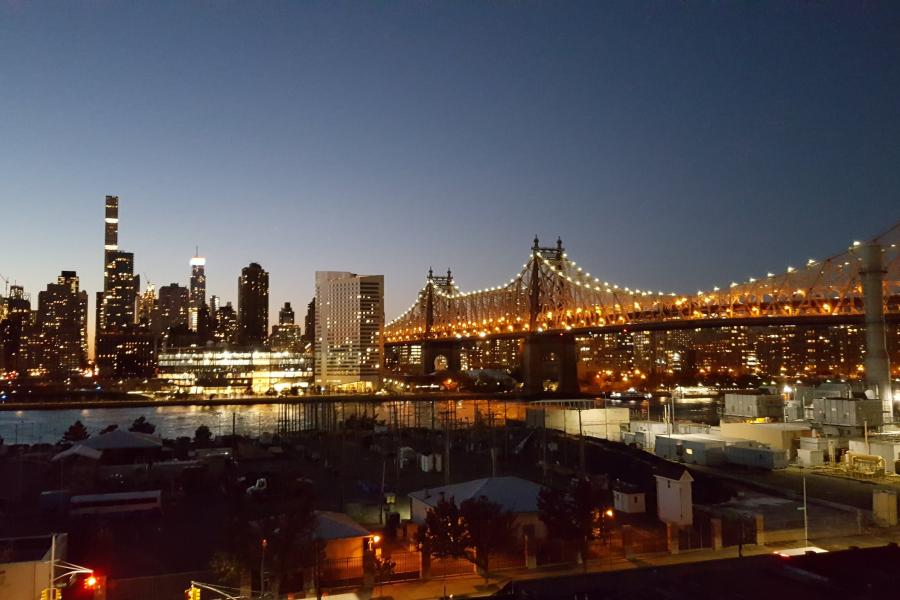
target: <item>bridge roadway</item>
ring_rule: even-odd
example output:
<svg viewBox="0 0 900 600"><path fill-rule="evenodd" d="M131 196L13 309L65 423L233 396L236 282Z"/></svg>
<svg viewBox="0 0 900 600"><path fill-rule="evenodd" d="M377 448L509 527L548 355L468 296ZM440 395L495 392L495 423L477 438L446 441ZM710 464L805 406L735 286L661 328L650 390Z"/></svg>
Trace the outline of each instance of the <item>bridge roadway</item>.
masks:
<svg viewBox="0 0 900 600"><path fill-rule="evenodd" d="M831 326L852 325L863 326L866 318L861 313L848 315L832 315L774 316L733 318L677 319L659 321L642 321L599 326L574 327L568 330L554 329L541 332L516 331L512 332L493 332L482 336L477 333L465 336L458 336L422 338L384 342L385 347L400 347L430 342L475 341L486 339L522 339L529 336L551 336L563 333L578 336L609 333L670 331L740 327L801 326ZM900 325L900 313L887 313L885 317L885 323L893 325Z"/></svg>

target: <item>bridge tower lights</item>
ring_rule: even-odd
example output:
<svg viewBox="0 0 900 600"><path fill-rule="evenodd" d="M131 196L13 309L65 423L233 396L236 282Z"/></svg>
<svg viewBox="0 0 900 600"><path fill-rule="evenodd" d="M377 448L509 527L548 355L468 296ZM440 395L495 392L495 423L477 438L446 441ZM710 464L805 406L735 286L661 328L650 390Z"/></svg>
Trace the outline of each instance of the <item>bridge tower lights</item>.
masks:
<svg viewBox="0 0 900 600"><path fill-rule="evenodd" d="M886 348L883 281L886 273L882 259L882 246L874 241L860 246L861 264L859 273L863 291L866 337L865 376L867 385L872 387L882 401L885 423L893 422L893 399L889 357Z"/></svg>

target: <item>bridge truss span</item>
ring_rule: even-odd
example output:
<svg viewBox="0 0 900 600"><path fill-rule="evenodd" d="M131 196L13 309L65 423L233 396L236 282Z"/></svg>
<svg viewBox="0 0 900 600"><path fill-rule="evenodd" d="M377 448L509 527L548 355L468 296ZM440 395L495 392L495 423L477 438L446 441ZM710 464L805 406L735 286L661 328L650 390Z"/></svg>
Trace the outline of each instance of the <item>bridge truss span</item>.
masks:
<svg viewBox="0 0 900 600"><path fill-rule="evenodd" d="M435 277L431 270L412 307L385 327L385 344L405 344L427 340L499 337L520 337L527 334L571 331L586 332L634 326L665 327L666 322L680 329L693 322L702 327L774 322L807 321L814 319L842 321L864 315L863 290L860 276L862 248L877 245L884 273L884 312L892 316L900 314L900 227L899 223L871 241L854 245L824 260L810 260L803 266L718 288L693 294L680 294L634 289L613 284L586 271L567 255L560 239L555 246L542 247L536 237L529 256L521 270L506 282L486 289L462 292L448 270L446 276Z"/></svg>

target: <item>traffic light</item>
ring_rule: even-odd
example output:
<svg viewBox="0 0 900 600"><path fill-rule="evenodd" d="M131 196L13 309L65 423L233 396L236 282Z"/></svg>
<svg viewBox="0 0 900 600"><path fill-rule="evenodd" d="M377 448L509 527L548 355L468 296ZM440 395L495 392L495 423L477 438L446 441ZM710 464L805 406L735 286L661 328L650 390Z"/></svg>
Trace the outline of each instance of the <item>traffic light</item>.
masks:
<svg viewBox="0 0 900 600"><path fill-rule="evenodd" d="M50 589L45 589L41 591L40 600L61 600L62 596L62 590L58 588L54 588Z"/></svg>

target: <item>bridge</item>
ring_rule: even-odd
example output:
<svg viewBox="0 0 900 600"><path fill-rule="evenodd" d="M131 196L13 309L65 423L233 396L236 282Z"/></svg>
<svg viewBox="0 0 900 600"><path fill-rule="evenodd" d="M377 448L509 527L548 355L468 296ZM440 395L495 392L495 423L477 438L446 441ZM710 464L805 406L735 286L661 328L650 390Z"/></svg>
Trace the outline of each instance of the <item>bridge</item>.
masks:
<svg viewBox="0 0 900 600"><path fill-rule="evenodd" d="M550 353L560 360L560 391L577 391L574 337L603 332L794 324L867 324L866 373L872 384L890 395L889 370L884 339L884 320L897 321L900 314L900 222L886 231L867 242L855 242L849 248L823 260L812 259L795 268L691 294L668 293L624 287L591 274L568 255L560 238L551 246L542 246L536 237L522 270L505 282L489 288L467 292L460 290L451 272L437 277L430 269L413 305L384 328L385 347L421 345L423 369L430 372L438 355L446 358L451 368L458 368L458 343L473 339L515 338L524 340L523 363L526 390L537 392L543 380L543 364Z"/></svg>

